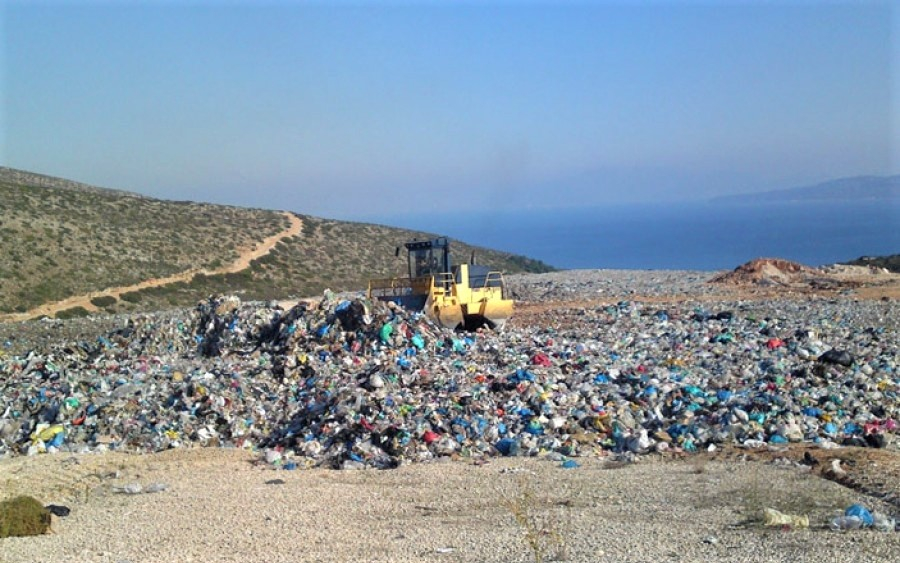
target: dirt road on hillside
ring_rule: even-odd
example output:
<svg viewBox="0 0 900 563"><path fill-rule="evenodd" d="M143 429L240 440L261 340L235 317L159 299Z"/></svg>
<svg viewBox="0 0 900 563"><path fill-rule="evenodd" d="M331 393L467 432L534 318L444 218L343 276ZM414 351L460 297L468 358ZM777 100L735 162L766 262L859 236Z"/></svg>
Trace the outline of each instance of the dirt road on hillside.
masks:
<svg viewBox="0 0 900 563"><path fill-rule="evenodd" d="M249 268L251 262L266 255L282 240L302 233L303 221L291 212L283 212L290 222L289 227L278 233L265 239L255 247L239 251L239 256L233 263L214 270L192 269L167 277L149 279L132 285L115 287L68 298L57 302L47 303L23 313L0 316L0 321L12 322L21 321L47 316L52 316L61 311L76 307L82 307L90 312L99 310L90 300L107 295L119 299L122 294L179 282L189 282L196 274L213 275L235 273Z"/></svg>

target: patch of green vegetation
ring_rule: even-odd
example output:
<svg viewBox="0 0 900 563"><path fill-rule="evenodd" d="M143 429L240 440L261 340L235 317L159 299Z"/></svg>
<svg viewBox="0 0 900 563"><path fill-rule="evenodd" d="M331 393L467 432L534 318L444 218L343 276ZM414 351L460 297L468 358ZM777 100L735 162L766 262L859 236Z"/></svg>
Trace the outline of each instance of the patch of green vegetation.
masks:
<svg viewBox="0 0 900 563"><path fill-rule="evenodd" d="M509 255L508 259L510 263L514 264L520 268L522 272L537 273L544 273L556 271L557 269L539 260L517 255Z"/></svg>
<svg viewBox="0 0 900 563"><path fill-rule="evenodd" d="M103 296L99 296L91 299L91 303L95 306L99 308L105 308L114 305L117 301L116 297L105 295Z"/></svg>
<svg viewBox="0 0 900 563"><path fill-rule="evenodd" d="M0 502L0 538L32 536L43 534L50 530L51 518L50 512L38 501L32 497L22 495Z"/></svg>
<svg viewBox="0 0 900 563"><path fill-rule="evenodd" d="M535 563L542 563L546 561L567 561L567 536L560 531L560 522L553 518L541 512L538 500L530 483L523 482L519 484L520 492L506 501L506 507L522 533L523 539L529 550Z"/></svg>
<svg viewBox="0 0 900 563"><path fill-rule="evenodd" d="M127 292L120 295L121 300L130 303L139 303L142 299L142 295L140 291L135 291L133 292Z"/></svg>
<svg viewBox="0 0 900 563"><path fill-rule="evenodd" d="M75 318L86 317L91 313L81 306L71 308L67 309L57 312L55 316L58 319L62 320L66 320Z"/></svg>

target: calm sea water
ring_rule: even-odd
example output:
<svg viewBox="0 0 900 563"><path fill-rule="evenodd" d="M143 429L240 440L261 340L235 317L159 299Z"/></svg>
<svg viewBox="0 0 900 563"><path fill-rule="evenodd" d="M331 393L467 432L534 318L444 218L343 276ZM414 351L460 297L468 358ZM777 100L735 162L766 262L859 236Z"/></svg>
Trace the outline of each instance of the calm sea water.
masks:
<svg viewBox="0 0 900 563"><path fill-rule="evenodd" d="M839 203L791 203L744 205L705 203L666 205L615 205L567 210L457 214L440 216L412 215L377 218L380 223L437 233L478 245L536 258L559 268L666 269L687 269L710 270L731 269L756 257L778 257L814 266L849 260L864 255L900 254L900 203L843 202Z"/></svg>

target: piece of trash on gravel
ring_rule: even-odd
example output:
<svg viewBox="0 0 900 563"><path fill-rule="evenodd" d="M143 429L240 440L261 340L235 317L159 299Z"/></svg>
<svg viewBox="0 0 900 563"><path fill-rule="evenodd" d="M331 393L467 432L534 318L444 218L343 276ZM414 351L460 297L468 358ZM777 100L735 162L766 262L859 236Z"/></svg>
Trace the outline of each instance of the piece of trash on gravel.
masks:
<svg viewBox="0 0 900 563"><path fill-rule="evenodd" d="M120 486L113 486L112 489L115 493L132 495L141 494L149 494L166 491L168 489L168 485L164 483L151 483L145 487L140 483L135 482Z"/></svg>
<svg viewBox="0 0 900 563"><path fill-rule="evenodd" d="M57 505L51 504L44 507L54 515L58 517L68 517L71 511L69 507L62 505Z"/></svg>
<svg viewBox="0 0 900 563"><path fill-rule="evenodd" d="M810 524L808 515L802 515L786 514L771 508L764 508L764 522L765 526L789 526L793 528L808 528Z"/></svg>

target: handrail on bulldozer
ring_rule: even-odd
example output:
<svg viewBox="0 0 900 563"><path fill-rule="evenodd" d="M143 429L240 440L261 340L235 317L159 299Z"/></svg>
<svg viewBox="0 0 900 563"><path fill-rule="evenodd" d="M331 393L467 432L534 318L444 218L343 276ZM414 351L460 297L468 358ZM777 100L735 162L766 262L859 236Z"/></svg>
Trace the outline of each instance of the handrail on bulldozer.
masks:
<svg viewBox="0 0 900 563"><path fill-rule="evenodd" d="M380 296L397 296L409 294L415 288L430 285L430 276L412 278L406 277L382 278L369 280L369 286L368 291L369 295Z"/></svg>
<svg viewBox="0 0 900 563"><path fill-rule="evenodd" d="M382 278L380 279L374 279L369 281L369 295L381 296L402 295L412 290L412 280L409 278Z"/></svg>
<svg viewBox="0 0 900 563"><path fill-rule="evenodd" d="M434 275L434 286L443 288L445 291L449 291L452 286L455 282L455 279L453 273L446 272L448 273L439 273Z"/></svg>
<svg viewBox="0 0 900 563"><path fill-rule="evenodd" d="M504 288L504 282L502 273L498 271L491 271L485 277L485 281L483 287L486 288L490 287L495 288Z"/></svg>

